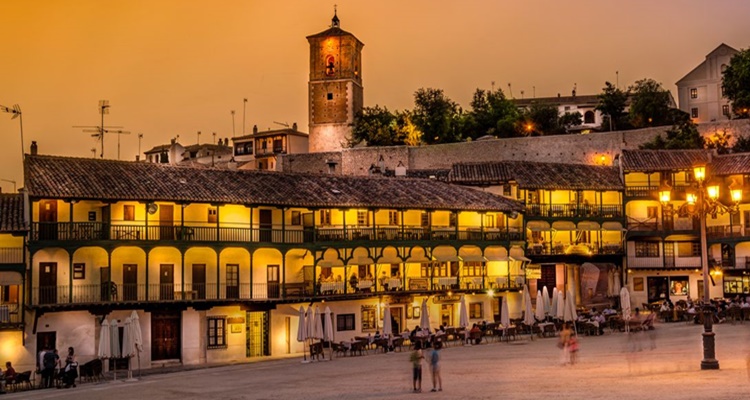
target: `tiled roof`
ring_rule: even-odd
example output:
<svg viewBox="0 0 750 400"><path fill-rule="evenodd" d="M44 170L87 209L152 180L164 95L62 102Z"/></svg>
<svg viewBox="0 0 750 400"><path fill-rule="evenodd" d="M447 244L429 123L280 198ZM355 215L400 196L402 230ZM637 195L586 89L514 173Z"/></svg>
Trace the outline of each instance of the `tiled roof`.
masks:
<svg viewBox="0 0 750 400"><path fill-rule="evenodd" d="M122 200L192 202L310 207L401 208L489 211L522 211L520 203L477 190L432 180L401 178L384 178L282 173L261 171L188 168L151 163L142 163L86 158L71 158L51 156L27 156L25 162L26 187L31 198L42 198L114 201Z"/></svg>
<svg viewBox="0 0 750 400"><path fill-rule="evenodd" d="M620 191L624 189L618 167L599 166L578 164L530 162L522 161L500 161L498 162L474 163L464 163L454 164L449 176L449 182L454 183L472 185L494 185L512 181L516 181L521 189L578 190L611 190Z"/></svg>
<svg viewBox="0 0 750 400"><path fill-rule="evenodd" d="M407 177L412 178L432 179L436 179L440 181L447 181L451 169L407 169L406 173Z"/></svg>
<svg viewBox="0 0 750 400"><path fill-rule="evenodd" d="M713 158L710 167L710 173L714 175L721 176L731 175L750 174L750 153L734 153L736 154L721 155Z"/></svg>
<svg viewBox="0 0 750 400"><path fill-rule="evenodd" d="M691 150L629 150L623 149L620 159L624 172L646 172L657 171L680 170L688 170L693 168L694 166L708 163L710 150L703 150L699 149Z"/></svg>
<svg viewBox="0 0 750 400"><path fill-rule="evenodd" d="M8 233L15 232L22 232L26 230L24 222L23 209L23 196L20 194L0 194L0 232Z"/></svg>

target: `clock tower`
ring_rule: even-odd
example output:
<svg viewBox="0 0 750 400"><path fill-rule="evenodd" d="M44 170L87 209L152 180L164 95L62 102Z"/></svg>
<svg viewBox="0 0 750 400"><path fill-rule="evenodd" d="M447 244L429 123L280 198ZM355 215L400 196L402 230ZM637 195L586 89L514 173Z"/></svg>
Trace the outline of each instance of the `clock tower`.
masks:
<svg viewBox="0 0 750 400"><path fill-rule="evenodd" d="M335 12L330 28L322 32L307 37L310 46L309 104L309 152L317 152L336 151L342 149L351 135L355 114L363 108L363 98L361 52L364 45L353 35L340 28L340 21Z"/></svg>

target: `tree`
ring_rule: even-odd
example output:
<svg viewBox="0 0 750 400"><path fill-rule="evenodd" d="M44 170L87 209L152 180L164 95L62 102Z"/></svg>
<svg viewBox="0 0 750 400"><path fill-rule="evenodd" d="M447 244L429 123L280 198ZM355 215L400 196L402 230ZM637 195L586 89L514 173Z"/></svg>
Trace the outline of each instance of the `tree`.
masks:
<svg viewBox="0 0 750 400"><path fill-rule="evenodd" d="M602 92L597 96L599 101L595 109L601 112L607 119L607 125L603 124L602 128L610 130L617 130L620 125L620 122L625 114L624 111L629 93L621 90L609 82L605 82L605 86Z"/></svg>
<svg viewBox="0 0 750 400"><path fill-rule="evenodd" d="M421 88L414 93L415 102L415 106L410 119L423 134L421 139L428 144L457 142L461 140L461 133L458 126L459 108L457 104L444 95L442 89Z"/></svg>
<svg viewBox="0 0 750 400"><path fill-rule="evenodd" d="M660 83L652 79L649 78L636 81L629 89L632 95L630 107L630 119L633 126L637 128L666 125L670 123L669 118L669 113L671 102L670 93L662 87Z"/></svg>
<svg viewBox="0 0 750 400"><path fill-rule="evenodd" d="M716 149L718 154L725 154L729 153L732 149L729 145L731 138L731 134L727 133L726 130L716 130L713 135L707 138L704 138L705 144L706 149Z"/></svg>
<svg viewBox="0 0 750 400"><path fill-rule="evenodd" d="M558 125L563 128L564 128L566 133L572 126L580 126L583 122L583 118L580 112L571 113L567 112L563 115L559 119Z"/></svg>
<svg viewBox="0 0 750 400"><path fill-rule="evenodd" d="M742 118L746 118L750 117L750 49L743 49L732 57L729 64L722 74L722 88L725 96L730 100L734 114Z"/></svg>
<svg viewBox="0 0 750 400"><path fill-rule="evenodd" d="M674 125L670 129L666 131L666 139L661 135L657 135L651 142L647 142L640 146L641 149L700 149L704 148L706 144L704 139L698 130L696 125L689 119Z"/></svg>
<svg viewBox="0 0 750 400"><path fill-rule="evenodd" d="M734 153L745 152L750 152L750 136L739 136L736 141L733 147L732 148L732 152Z"/></svg>
<svg viewBox="0 0 750 400"><path fill-rule="evenodd" d="M521 121L519 133L526 136L549 135L560 133L559 116L557 107L540 104L532 104L523 114L523 118Z"/></svg>
<svg viewBox="0 0 750 400"><path fill-rule="evenodd" d="M498 89L496 91L476 89L470 104L472 110L465 114L464 125L464 137L469 137L473 139L486 135L491 135L501 137L511 137L515 136L515 131L512 124L519 118L519 113L515 105L509 100L505 96L502 90Z"/></svg>
<svg viewBox="0 0 750 400"><path fill-rule="evenodd" d="M355 115L352 133L352 137L348 139L348 147L352 147L364 141L369 146L387 146L404 143L398 143L398 139L396 133L396 117L386 108L377 105L373 107L365 107Z"/></svg>
<svg viewBox="0 0 750 400"><path fill-rule="evenodd" d="M403 142L403 144L410 146L419 146L422 142L422 132L416 127L412 121L412 116L410 111L406 110L402 112L396 112L396 135L399 141Z"/></svg>

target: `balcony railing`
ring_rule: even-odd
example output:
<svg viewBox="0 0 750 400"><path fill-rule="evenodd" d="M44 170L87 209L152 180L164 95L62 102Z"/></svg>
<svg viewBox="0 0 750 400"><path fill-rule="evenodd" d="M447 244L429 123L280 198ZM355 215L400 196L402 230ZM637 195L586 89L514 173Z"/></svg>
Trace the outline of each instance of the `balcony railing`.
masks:
<svg viewBox="0 0 750 400"><path fill-rule="evenodd" d="M17 248L13 247L11 248L0 248L0 264L18 264L23 263L24 259L23 248L19 247Z"/></svg>
<svg viewBox="0 0 750 400"><path fill-rule="evenodd" d="M510 227L504 229L472 227L435 227L431 228L382 226L370 227L355 226L349 227L294 227L282 229L277 226L245 228L241 227L221 227L195 226L110 224L98 222L67 222L49 223L37 222L32 225L32 241L100 241L104 240L125 241L173 241L196 242L244 242L292 244L322 242L363 241L505 241L514 241L523 240L520 228Z"/></svg>
<svg viewBox="0 0 750 400"><path fill-rule="evenodd" d="M620 218L623 213L621 204L592 204L567 204L526 204L527 211L526 216L533 216L553 218Z"/></svg>
<svg viewBox="0 0 750 400"><path fill-rule="evenodd" d="M686 257L665 257L661 256L655 257L642 257L628 256L628 267L631 268L701 268L700 256Z"/></svg>
<svg viewBox="0 0 750 400"><path fill-rule="evenodd" d="M576 244L568 243L557 243L550 245L549 243L541 244L536 243L529 245L527 255L576 255L619 254L623 254L623 246L619 243L580 243Z"/></svg>
<svg viewBox="0 0 750 400"><path fill-rule="evenodd" d="M632 186L626 186L625 191L625 195L628 197L656 197L658 190L658 186L652 185L634 185Z"/></svg>
<svg viewBox="0 0 750 400"><path fill-rule="evenodd" d="M715 239L737 237L743 237L750 236L750 228L745 228L739 225L716 225L712 226L707 226L706 231L707 237L711 239Z"/></svg>
<svg viewBox="0 0 750 400"><path fill-rule="evenodd" d="M13 303L0 303L0 329L9 328L15 328L19 326L22 322L20 308L19 304Z"/></svg>

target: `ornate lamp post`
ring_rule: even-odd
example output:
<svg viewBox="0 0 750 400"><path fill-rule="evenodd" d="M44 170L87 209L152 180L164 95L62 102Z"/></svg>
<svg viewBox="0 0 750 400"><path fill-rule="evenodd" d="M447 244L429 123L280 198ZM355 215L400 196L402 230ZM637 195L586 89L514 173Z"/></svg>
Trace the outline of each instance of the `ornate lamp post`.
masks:
<svg viewBox="0 0 750 400"><path fill-rule="evenodd" d="M715 334L712 330L713 322L713 308L711 304L708 284L709 276L708 254L706 232L706 215L733 213L739 209L739 204L742 199L742 188L733 183L729 186L732 204L725 205L719 201L720 186L717 184L706 181L706 166L696 166L693 171L695 179L695 193L687 193L686 198L687 202L674 211L670 203L671 197L671 187L666 186L659 189L659 199L668 211L700 217L701 260L704 290L703 301L704 305L702 309L704 318L703 347L703 359L701 363L701 369L719 369L719 363L715 356Z"/></svg>

